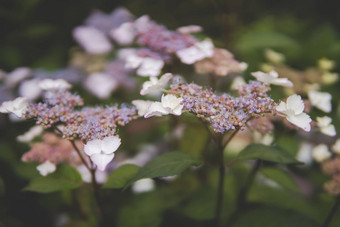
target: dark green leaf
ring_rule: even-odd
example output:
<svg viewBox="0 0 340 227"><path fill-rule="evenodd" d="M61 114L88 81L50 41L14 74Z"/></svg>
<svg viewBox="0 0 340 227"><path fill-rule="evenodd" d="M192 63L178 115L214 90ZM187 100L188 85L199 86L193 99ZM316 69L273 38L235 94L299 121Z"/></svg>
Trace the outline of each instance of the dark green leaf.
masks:
<svg viewBox="0 0 340 227"><path fill-rule="evenodd" d="M105 184L104 183L103 188L121 188L125 186L127 182L133 178L135 176L139 169L139 167L135 165L131 164L127 164L122 166L121 166L114 171L110 175L107 180Z"/></svg>
<svg viewBox="0 0 340 227"><path fill-rule="evenodd" d="M55 192L57 191L69 189L74 189L78 187L82 184L82 179L78 171L72 167L70 166L64 165L60 165L62 166L58 166L57 171L44 177L40 176L30 181L29 185L24 188L23 190L27 191L31 191L43 193Z"/></svg>
<svg viewBox="0 0 340 227"><path fill-rule="evenodd" d="M130 181L128 185L140 179L145 178L150 178L170 176L176 175L182 172L186 169L191 166L197 166L202 162L199 158L192 155L192 154L181 152L170 152L159 156L148 162L145 166L140 169L134 178Z"/></svg>
<svg viewBox="0 0 340 227"><path fill-rule="evenodd" d="M262 144L251 144L244 149L238 154L237 158L240 160L252 160L259 159L267 161L275 162L285 164L297 164L301 163L299 162L292 156L287 152L278 147L273 146L269 146Z"/></svg>
<svg viewBox="0 0 340 227"><path fill-rule="evenodd" d="M298 212L291 210L274 207L271 206L257 205L248 210L243 210L242 215L240 215L236 222L233 226L238 227L247 227L245 226L260 227L267 226L284 227L288 226L291 227L315 227L320 225L313 220L306 216Z"/></svg>

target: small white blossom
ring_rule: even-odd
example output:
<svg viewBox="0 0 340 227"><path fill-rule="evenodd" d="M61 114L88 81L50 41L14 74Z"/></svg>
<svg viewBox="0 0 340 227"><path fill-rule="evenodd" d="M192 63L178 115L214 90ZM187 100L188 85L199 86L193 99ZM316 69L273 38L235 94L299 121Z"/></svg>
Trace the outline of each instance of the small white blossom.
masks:
<svg viewBox="0 0 340 227"><path fill-rule="evenodd" d="M148 76L153 77L157 76L161 73L161 69L162 69L164 65L164 61L159 59L156 59L148 57L141 57L134 54L135 55L131 55L126 58L126 67L135 69L138 68L136 73L141 76Z"/></svg>
<svg viewBox="0 0 340 227"><path fill-rule="evenodd" d="M293 87L293 83L286 78L278 78L279 74L275 71L271 71L268 73L266 73L258 71L259 72L254 72L250 74L255 77L257 80L265 83L277 85L287 87Z"/></svg>
<svg viewBox="0 0 340 227"><path fill-rule="evenodd" d="M107 165L111 162L115 155L114 152L117 150L121 143L121 139L117 136L112 136L108 137L103 138L105 139L100 140L98 139L92 140L86 143L84 147L84 151L96 165L100 171L104 171Z"/></svg>
<svg viewBox="0 0 340 227"><path fill-rule="evenodd" d="M140 92L141 95L145 95L152 92L157 91L163 88L170 80L173 76L171 73L166 73L159 79L158 79L155 77L150 77L150 81L148 81L144 82L142 90Z"/></svg>
<svg viewBox="0 0 340 227"><path fill-rule="evenodd" d="M162 94L161 102L153 102L149 107L147 113L143 117L148 118L152 116L159 116L171 114L179 116L182 112L183 106L181 103L183 99L181 98L177 98L176 96L172 95L166 95Z"/></svg>
<svg viewBox="0 0 340 227"><path fill-rule="evenodd" d="M107 38L104 33L103 33L99 30L95 28L87 26L78 26L80 27L76 27L73 31L73 36L76 41L89 53L94 54L104 54L110 52L113 47L109 40Z"/></svg>
<svg viewBox="0 0 340 227"><path fill-rule="evenodd" d="M312 153L313 145L311 143L303 142L300 145L299 151L298 152L296 156L297 160L302 162L306 165L311 165L313 161Z"/></svg>
<svg viewBox="0 0 340 227"><path fill-rule="evenodd" d="M134 26L134 24L130 22L128 22L121 24L119 27L109 32L112 39L118 43L120 45L129 45L133 43L136 33Z"/></svg>
<svg viewBox="0 0 340 227"><path fill-rule="evenodd" d="M177 55L184 64L192 64L205 58L214 56L213 55L214 49L213 50L214 46L213 43L209 40L206 40L199 42L190 47L176 51Z"/></svg>
<svg viewBox="0 0 340 227"><path fill-rule="evenodd" d="M322 58L318 60L318 65L319 69L323 70L324 71L328 71L332 70L335 66L335 62L331 60L324 58Z"/></svg>
<svg viewBox="0 0 340 227"><path fill-rule="evenodd" d="M138 193L148 192L154 190L155 186L155 184L153 180L149 178L145 179L142 179L135 182L132 186L132 191L137 194Z"/></svg>
<svg viewBox="0 0 340 227"><path fill-rule="evenodd" d="M35 137L40 136L43 131L43 127L39 125L36 125L29 129L30 130L24 133L24 134L17 137L17 141L22 142L28 142L32 141Z"/></svg>
<svg viewBox="0 0 340 227"><path fill-rule="evenodd" d="M319 109L327 113L331 112L332 108L331 102L332 96L327 92L309 91L308 94L308 96L312 106L314 106Z"/></svg>
<svg viewBox="0 0 340 227"><path fill-rule="evenodd" d="M62 79L55 79L57 80L51 79L44 79L38 82L38 84L39 88L43 90L51 91L56 90L67 90L71 88L73 86L66 81Z"/></svg>
<svg viewBox="0 0 340 227"><path fill-rule="evenodd" d="M328 85L334 84L334 83L338 81L339 77L338 73L326 72L322 74L321 79L322 83Z"/></svg>
<svg viewBox="0 0 340 227"><path fill-rule="evenodd" d="M53 163L49 161L45 161L45 162L37 166L36 168L42 176L45 176L51 173L55 172L56 168L56 165Z"/></svg>
<svg viewBox="0 0 340 227"><path fill-rule="evenodd" d="M315 146L312 151L312 155L315 161L316 160L318 162L322 162L330 158L331 157L331 153L328 149L327 145L323 144L322 144Z"/></svg>
<svg viewBox="0 0 340 227"><path fill-rule="evenodd" d="M320 130L323 134L331 136L335 136L336 135L336 131L334 126L335 125L331 124L332 120L330 117L326 116L322 117L317 117L317 124L320 129Z"/></svg>
<svg viewBox="0 0 340 227"><path fill-rule="evenodd" d="M332 147L332 149L335 153L340 154L340 139L337 139L335 143Z"/></svg>
<svg viewBox="0 0 340 227"><path fill-rule="evenodd" d="M200 26L196 25L190 25L186 26L183 26L176 29L177 32L184 34L189 34L201 32L204 29Z"/></svg>
<svg viewBox="0 0 340 227"><path fill-rule="evenodd" d="M101 99L105 99L109 98L111 94L118 86L118 82L116 79L109 75L105 73L99 72L98 72L90 74L85 80L85 84L86 89L96 96Z"/></svg>
<svg viewBox="0 0 340 227"><path fill-rule="evenodd" d="M27 98L23 97L19 97L12 101L9 101L3 102L1 106L0 107L0 112L3 113L11 113L15 114L18 118L22 118L24 115L26 111L28 103Z"/></svg>
<svg viewBox="0 0 340 227"><path fill-rule="evenodd" d="M310 126L311 118L307 114L303 112L304 110L304 104L301 98L301 96L294 94L296 95L289 96L286 103L282 101L280 103L276 108L277 111L285 116L288 121L306 131L310 131L311 129L311 124Z"/></svg>

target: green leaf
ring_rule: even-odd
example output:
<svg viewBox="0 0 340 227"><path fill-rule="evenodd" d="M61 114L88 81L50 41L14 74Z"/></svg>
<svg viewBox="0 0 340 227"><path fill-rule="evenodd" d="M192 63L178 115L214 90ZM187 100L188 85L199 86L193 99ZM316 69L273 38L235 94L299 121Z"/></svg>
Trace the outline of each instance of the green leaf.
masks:
<svg viewBox="0 0 340 227"><path fill-rule="evenodd" d="M43 193L48 193L53 192L70 189L74 189L78 187L83 183L80 175L78 171L74 168L70 166L66 165L60 165L62 166L58 166L57 171L44 177L40 176L30 181L29 185L22 190L27 191L31 191Z"/></svg>
<svg viewBox="0 0 340 227"><path fill-rule="evenodd" d="M147 163L146 165L139 169L139 170L135 177L131 180L129 182L128 186L135 181L144 178L150 178L170 176L176 175L182 172L186 169L191 166L197 166L201 164L201 160L197 157L193 156L192 154L181 152L168 152L157 157Z"/></svg>
<svg viewBox="0 0 340 227"><path fill-rule="evenodd" d="M107 180L105 184L104 183L103 188L121 188L125 186L129 180L130 180L135 176L139 169L139 167L135 165L131 164L127 164L122 166L121 166L114 171L110 175Z"/></svg>
<svg viewBox="0 0 340 227"><path fill-rule="evenodd" d="M279 184L281 186L289 190L291 190L297 192L299 191L299 188L294 180L285 172L279 169L273 168L262 168L261 171L263 175Z"/></svg>
<svg viewBox="0 0 340 227"><path fill-rule="evenodd" d="M301 164L301 162L299 162L292 156L287 152L278 147L273 146L269 146L261 144L251 144L244 149L238 154L237 159L242 160L250 160L259 159L267 161L275 162L285 164Z"/></svg>

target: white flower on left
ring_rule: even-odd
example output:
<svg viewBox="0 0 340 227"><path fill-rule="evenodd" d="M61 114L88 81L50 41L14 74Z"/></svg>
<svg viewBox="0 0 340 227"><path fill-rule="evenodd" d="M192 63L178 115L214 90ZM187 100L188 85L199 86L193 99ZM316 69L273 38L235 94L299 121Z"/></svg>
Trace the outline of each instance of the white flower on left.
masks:
<svg viewBox="0 0 340 227"><path fill-rule="evenodd" d="M332 120L330 117L326 116L322 117L317 117L317 124L320 129L320 130L323 134L331 136L335 136L336 135L336 131L334 126L335 125L331 124Z"/></svg>
<svg viewBox="0 0 340 227"><path fill-rule="evenodd" d="M15 114L18 118L22 118L23 117L25 113L27 108L28 102L27 98L23 97L19 97L12 101L9 101L3 102L1 106L0 107L0 112L3 113L11 113Z"/></svg>
<svg viewBox="0 0 340 227"><path fill-rule="evenodd" d="M37 166L36 168L42 176L45 176L49 174L50 173L51 173L55 172L56 168L56 165L48 160L43 163Z"/></svg>
<svg viewBox="0 0 340 227"><path fill-rule="evenodd" d="M304 110L304 104L301 98L301 96L295 94L293 95L288 97L286 103L282 101L280 103L276 108L277 111L285 116L288 121L306 131L310 131L311 127L310 122L312 121L310 117L310 116L303 112Z"/></svg>
<svg viewBox="0 0 340 227"><path fill-rule="evenodd" d="M286 78L278 78L278 76L279 76L277 72L272 70L268 73L266 73L259 71L251 73L251 75L255 77L257 80L265 83L272 84L280 86L289 87L293 87L293 83Z"/></svg>
<svg viewBox="0 0 340 227"><path fill-rule="evenodd" d="M152 116L159 116L171 114L179 116L182 112L183 106L181 103L183 100L182 98L178 98L174 95L166 95L162 94L161 102L155 102L151 103L145 115L143 117L148 118Z"/></svg>
<svg viewBox="0 0 340 227"><path fill-rule="evenodd" d="M98 139L92 140L87 142L84 147L84 152L89 156L93 163L97 166L100 171L104 171L107 165L111 162L115 155L114 152L117 150L121 143L121 139L117 136L109 136L111 137L106 137L102 140Z"/></svg>

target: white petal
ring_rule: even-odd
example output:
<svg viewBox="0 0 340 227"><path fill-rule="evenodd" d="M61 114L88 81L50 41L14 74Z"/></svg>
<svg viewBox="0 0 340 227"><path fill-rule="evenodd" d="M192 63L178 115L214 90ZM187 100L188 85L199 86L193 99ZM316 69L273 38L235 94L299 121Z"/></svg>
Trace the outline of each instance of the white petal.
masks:
<svg viewBox="0 0 340 227"><path fill-rule="evenodd" d="M293 124L299 127L305 131L307 131L307 132L311 130L311 126L310 124L311 120L310 116L305 113L300 113L302 114L294 115L290 115L286 117L287 120Z"/></svg>
<svg viewBox="0 0 340 227"><path fill-rule="evenodd" d="M113 154L94 154L90 156L91 159L94 164L96 164L96 165L100 171L104 171L106 167L113 159L115 155L115 153L111 153Z"/></svg>
<svg viewBox="0 0 340 227"><path fill-rule="evenodd" d="M328 148L325 144L321 144L313 148L312 153L313 158L318 162L322 162L326 160L331 157L331 153L329 152Z"/></svg>
<svg viewBox="0 0 340 227"><path fill-rule="evenodd" d="M129 54L131 53L126 53L129 55L125 56L126 60L126 64L125 66L126 68L130 68L135 69L139 67L143 61L143 58L138 56L134 53L130 55ZM126 54L125 52L124 54ZM131 51L132 53L132 50Z"/></svg>
<svg viewBox="0 0 340 227"><path fill-rule="evenodd" d="M288 111L287 106L285 102L281 101L280 103L276 108L277 111L283 113L283 114L287 114Z"/></svg>
<svg viewBox="0 0 340 227"><path fill-rule="evenodd" d="M97 154L101 153L101 145L102 141L98 139L96 139L94 140L89 141L85 144L84 148L84 152L89 156L94 155L92 154Z"/></svg>
<svg viewBox="0 0 340 227"><path fill-rule="evenodd" d="M188 34L201 32L204 29L200 26L196 25L190 25L186 26L183 26L176 29L177 32L184 34Z"/></svg>
<svg viewBox="0 0 340 227"><path fill-rule="evenodd" d="M213 47L214 47L211 41L209 40L204 40L204 41L196 43L196 44L190 47L176 51L176 53L177 55L184 64L192 64L207 57L211 57L213 54Z"/></svg>
<svg viewBox="0 0 340 227"><path fill-rule="evenodd" d="M276 85L288 87L292 87L293 85L293 83L286 78L278 78L278 74L277 72L272 70L272 71L268 73L260 72L261 71L251 73L256 79L262 82Z"/></svg>
<svg viewBox="0 0 340 227"><path fill-rule="evenodd" d="M321 110L327 113L331 112L332 108L331 101L332 97L330 93L325 92L309 91L308 95L312 105Z"/></svg>
<svg viewBox="0 0 340 227"><path fill-rule="evenodd" d="M120 145L121 143L121 139L117 136L109 136L111 137L106 137L102 140L101 147L101 151L106 154L110 154L116 151Z"/></svg>
<svg viewBox="0 0 340 227"><path fill-rule="evenodd" d="M18 83L31 76L32 72L29 68L25 67L19 67L14 70L6 75L5 80L5 84L12 87L12 86L16 86Z"/></svg>
<svg viewBox="0 0 340 227"><path fill-rule="evenodd" d="M132 103L136 107L138 111L138 115L140 116L144 116L147 112L151 104L155 102L150 101L138 100L133 100Z"/></svg>
<svg viewBox="0 0 340 227"><path fill-rule="evenodd" d="M169 114L169 111L163 107L162 103L158 102L153 102L149 107L145 115L143 116L146 118L148 118L154 116L160 116Z"/></svg>
<svg viewBox="0 0 340 227"><path fill-rule="evenodd" d="M50 173L51 173L55 172L56 168L56 165L53 163L49 161L45 161L45 162L37 166L36 168L42 176L45 176L49 174Z"/></svg>
<svg viewBox="0 0 340 227"><path fill-rule="evenodd" d="M22 142L28 142L32 141L35 137L40 136L43 131L43 127L39 125L36 125L29 129L29 131L28 131L22 135L21 135L17 137L17 141Z"/></svg>
<svg viewBox="0 0 340 227"><path fill-rule="evenodd" d="M330 124L330 125L320 128L320 131L324 134L330 136L334 136L336 135L336 131L334 125Z"/></svg>
<svg viewBox="0 0 340 227"><path fill-rule="evenodd" d="M183 99L182 98L178 98L174 95L164 95L163 93L161 100L161 102L164 108L167 108L172 110L177 107L181 103Z"/></svg>
<svg viewBox="0 0 340 227"><path fill-rule="evenodd" d="M28 102L26 97L19 97L15 99L15 100L3 102L1 106L0 107L0 112L3 113L11 113L15 114L18 118L22 118L27 108Z"/></svg>
<svg viewBox="0 0 340 227"><path fill-rule="evenodd" d="M167 73L163 75L159 80L155 77L150 77L150 81L146 81L143 85L143 87L140 93L141 95L145 95L151 92L157 91L163 88L169 81L173 76L171 73Z"/></svg>
<svg viewBox="0 0 340 227"><path fill-rule="evenodd" d="M296 115L302 113L304 109L304 103L301 98L301 96L295 94L290 96L289 96L287 100L287 109L292 110Z"/></svg>

